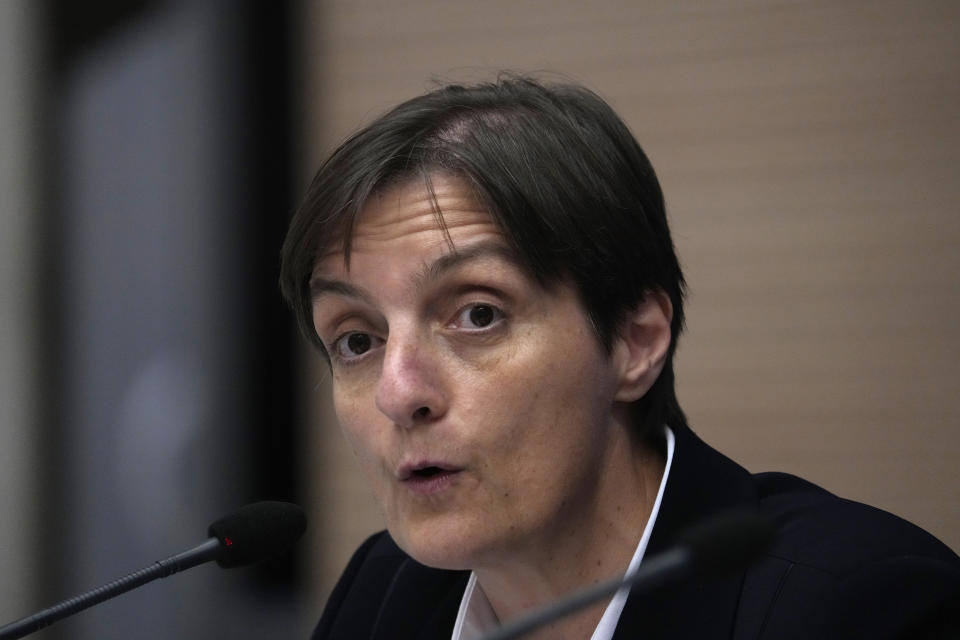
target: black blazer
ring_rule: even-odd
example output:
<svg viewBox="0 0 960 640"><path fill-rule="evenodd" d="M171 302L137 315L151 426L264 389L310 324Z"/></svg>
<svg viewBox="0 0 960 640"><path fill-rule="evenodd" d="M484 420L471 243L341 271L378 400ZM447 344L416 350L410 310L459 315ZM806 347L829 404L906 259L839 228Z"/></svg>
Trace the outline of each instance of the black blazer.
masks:
<svg viewBox="0 0 960 640"><path fill-rule="evenodd" d="M643 597L631 593L621 615L613 640L676 638L786 639L793 638L960 638L960 559L950 549L916 526L883 511L843 499L797 477L779 473L752 474L706 445L688 428L675 429L676 449L663 500L645 555L649 557L670 547L678 533L694 522L731 508L755 509L775 522L780 535L768 553L747 569L719 578L695 580ZM417 563L398 548L385 531L370 537L355 553L329 599L313 639L449 639L469 572L436 570Z"/></svg>

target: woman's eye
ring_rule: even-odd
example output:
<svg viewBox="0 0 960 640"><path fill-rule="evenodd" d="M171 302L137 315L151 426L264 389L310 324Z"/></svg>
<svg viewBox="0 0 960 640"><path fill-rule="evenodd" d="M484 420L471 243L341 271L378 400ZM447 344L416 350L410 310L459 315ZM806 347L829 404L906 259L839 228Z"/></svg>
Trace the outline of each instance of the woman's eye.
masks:
<svg viewBox="0 0 960 640"><path fill-rule="evenodd" d="M361 356L375 346L376 342L376 338L367 333L357 332L353 332L344 335L337 339L334 344L334 349L338 357L349 360Z"/></svg>
<svg viewBox="0 0 960 640"><path fill-rule="evenodd" d="M473 304L459 311L456 323L458 327L469 329L481 329L489 327L499 321L503 318L503 312L496 307L488 304Z"/></svg>

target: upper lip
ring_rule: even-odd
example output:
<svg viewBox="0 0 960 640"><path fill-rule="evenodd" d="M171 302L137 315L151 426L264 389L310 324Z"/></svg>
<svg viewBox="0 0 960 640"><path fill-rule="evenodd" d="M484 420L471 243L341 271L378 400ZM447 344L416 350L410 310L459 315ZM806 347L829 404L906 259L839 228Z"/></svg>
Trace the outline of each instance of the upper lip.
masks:
<svg viewBox="0 0 960 640"><path fill-rule="evenodd" d="M401 465L397 472L397 476L400 481L408 480L417 471L433 467L445 471L459 471L463 468L451 463L442 461L426 459L422 459L414 462L408 462Z"/></svg>

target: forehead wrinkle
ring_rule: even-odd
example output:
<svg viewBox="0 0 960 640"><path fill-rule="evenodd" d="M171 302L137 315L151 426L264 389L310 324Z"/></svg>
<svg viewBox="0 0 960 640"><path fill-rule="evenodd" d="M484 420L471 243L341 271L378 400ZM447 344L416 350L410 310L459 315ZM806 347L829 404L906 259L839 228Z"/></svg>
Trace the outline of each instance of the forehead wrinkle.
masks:
<svg viewBox="0 0 960 640"><path fill-rule="evenodd" d="M438 196L431 183L429 188L417 189L411 194L411 189L403 187L413 184L402 183L374 192L358 214L356 227L350 238L350 242L355 242L357 237L376 240L394 238L397 233L404 234L410 224L414 230L421 231L443 230L445 223L438 219L443 217L438 200ZM445 194L449 199L458 200L458 194ZM381 213L371 217L370 208ZM390 212L387 216L381 215L385 211Z"/></svg>

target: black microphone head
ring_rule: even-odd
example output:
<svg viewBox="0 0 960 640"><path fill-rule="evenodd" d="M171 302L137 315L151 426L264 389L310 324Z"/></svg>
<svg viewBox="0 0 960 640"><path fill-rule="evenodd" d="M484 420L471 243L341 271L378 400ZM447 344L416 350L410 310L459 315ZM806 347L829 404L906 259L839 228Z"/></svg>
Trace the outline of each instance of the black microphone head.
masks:
<svg viewBox="0 0 960 640"><path fill-rule="evenodd" d="M247 565L261 561L284 552L302 535L306 527L306 519L304 511L297 505L290 503L270 501L265 501L247 505L230 515L223 517L209 526L208 535L219 539L221 546L216 562L222 567L229 568Z"/></svg>
<svg viewBox="0 0 960 640"><path fill-rule="evenodd" d="M720 573L745 566L768 549L777 534L771 522L755 511L733 510L706 520L684 531L678 538L679 544L690 551L697 572Z"/></svg>

